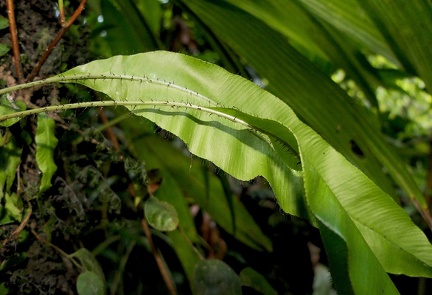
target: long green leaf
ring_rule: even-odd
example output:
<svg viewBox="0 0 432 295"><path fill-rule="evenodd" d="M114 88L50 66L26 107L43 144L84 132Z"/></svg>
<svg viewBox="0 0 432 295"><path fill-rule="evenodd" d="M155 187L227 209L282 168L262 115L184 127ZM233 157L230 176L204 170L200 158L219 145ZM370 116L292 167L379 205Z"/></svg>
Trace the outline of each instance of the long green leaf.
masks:
<svg viewBox="0 0 432 295"><path fill-rule="evenodd" d="M432 42L432 6L430 1L419 0L405 1L401 0L379 1L368 0L361 3L368 15L375 23L399 60L406 70L417 75L423 79L429 92L432 90L432 63L430 60L430 45Z"/></svg>
<svg viewBox="0 0 432 295"><path fill-rule="evenodd" d="M296 0L296 2L302 3L307 10L312 14L326 22L339 31L345 33L344 36L354 40L356 44L375 53L383 55L397 65L398 61L394 55L389 45L378 29L373 21L368 15L364 8L363 1L353 0Z"/></svg>
<svg viewBox="0 0 432 295"><path fill-rule="evenodd" d="M367 252L367 247L359 247L358 243L362 244L361 240L364 238L386 271L398 274L402 273L413 276L419 276L432 277L432 247L423 232L413 224L408 215L387 195L376 186L361 172L351 164L340 154L308 127L300 124L292 124L294 132L298 137L305 173L305 184L308 201L316 217L324 226L329 228L348 243L348 259L363 260L357 257L361 254L350 254L350 251ZM373 258L367 258L371 261L366 265L374 265ZM359 230L363 238L359 238Z"/></svg>
<svg viewBox="0 0 432 295"><path fill-rule="evenodd" d="M269 82L267 89L289 105L304 120L318 133L349 160L363 171L377 184L387 192L392 192L386 177L382 172L381 164L385 166L396 181L412 198L416 198L420 205L427 210L427 205L419 189L403 163L383 139L373 116L353 101L336 85L328 78L317 70L308 60L293 49L284 36L272 29L268 25L239 9L228 4L224 1L205 1L191 0L185 3L219 38L227 43L242 57L258 71L259 75ZM364 156L360 158L352 151L351 142L355 142L360 148Z"/></svg>
<svg viewBox="0 0 432 295"><path fill-rule="evenodd" d="M57 145L58 141L54 133L55 123L53 119L48 117L46 114L39 114L38 119L38 124L36 133L35 140L37 146L36 151L36 161L40 170L42 173L42 177L40 186L39 191L41 193L45 191L51 187L51 179L55 172L57 167L54 161L54 150Z"/></svg>
<svg viewBox="0 0 432 295"><path fill-rule="evenodd" d="M291 44L311 61L318 65L324 70L329 70L334 71L338 68L344 69L347 73L358 85L372 105L377 107L377 103L373 88L378 82L374 76L370 73L370 66L366 63L358 45L351 39L351 35L334 28L330 25L318 15L318 17L301 1L286 0L260 1L249 1L228 1L233 5L240 8L261 20L274 30L286 36ZM374 33L380 34L375 28L370 20L368 22L362 22L362 24L371 24ZM330 18L333 20L338 18L330 14Z"/></svg>
<svg viewBox="0 0 432 295"><path fill-rule="evenodd" d="M305 187L310 208L320 223L346 241L347 253L356 253L362 249L371 265L376 265L368 251L372 250L386 271L417 276L431 276L432 248L425 236L412 222L404 211L370 179L351 164L310 128L303 123L285 103L241 77L230 74L218 67L183 55L165 52L155 52L126 57L120 56L87 64L62 74L64 80L78 81L119 101L139 99L145 101L166 100L166 108L130 107L136 114L147 117L182 138L192 152L212 161L229 173L241 179L248 179L260 174L268 179L279 201L289 213L298 209L295 192L286 191L286 186L294 187L289 179L296 174L277 153L271 139L273 135L272 124L254 127L252 117L272 121L292 131L297 140L306 177ZM348 267L351 277L359 279L363 271L348 255ZM242 120L223 113L219 105L229 106L236 112L245 114ZM387 278L381 269L373 267L369 270L371 276ZM323 184L312 190L308 178ZM203 109L220 111L220 116L210 116ZM376 280L371 280L370 288L381 289ZM361 290L356 280L353 284L354 291ZM360 233L346 229L354 229L354 223ZM315 204L315 198L321 202L319 206ZM279 140L286 142L282 134ZM172 107L184 105L181 109ZM179 102L174 105L169 102ZM328 200L329 206L325 207Z"/></svg>
<svg viewBox="0 0 432 295"><path fill-rule="evenodd" d="M0 201L4 196L9 191L15 179L18 166L21 162L21 150L18 145L16 139L8 129L0 139L2 141L0 149L1 150L0 157Z"/></svg>
<svg viewBox="0 0 432 295"><path fill-rule="evenodd" d="M113 54L119 54L132 53L150 50L154 50L159 48L159 40L154 37L154 28L151 28L144 18L144 16L134 2L129 0L121 1L113 0L115 1L101 1L101 11L104 18L104 30L107 36L103 39L108 43ZM119 17L119 15L124 15L128 17ZM155 2L154 0L146 2Z"/></svg>

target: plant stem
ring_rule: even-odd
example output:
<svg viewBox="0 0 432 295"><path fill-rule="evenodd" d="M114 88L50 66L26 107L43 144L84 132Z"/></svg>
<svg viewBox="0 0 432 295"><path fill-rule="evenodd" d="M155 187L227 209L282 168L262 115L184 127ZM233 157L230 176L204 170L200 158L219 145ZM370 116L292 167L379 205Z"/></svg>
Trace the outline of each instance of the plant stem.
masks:
<svg viewBox="0 0 432 295"><path fill-rule="evenodd" d="M32 234L36 237L36 239L45 244L52 247L54 249L62 255L71 261L77 268L81 269L83 268L75 259L58 247L46 240L39 236L34 229L31 230Z"/></svg>
<svg viewBox="0 0 432 295"><path fill-rule="evenodd" d="M171 295L173 295L177 294L175 287L175 285L170 276L169 272L170 271L166 269L166 266L164 262L158 249L155 247L148 224L147 223L144 216L141 220L141 225L146 236L151 246L153 254L160 271L161 275L163 278Z"/></svg>
<svg viewBox="0 0 432 295"><path fill-rule="evenodd" d="M4 115L0 116L0 122L5 120L19 117L23 117L45 112L54 112L75 109L92 107L127 106L152 106L177 108L186 108L198 110L216 115L242 125L251 129L257 129L248 123L233 116L214 109L186 103L179 102L157 101L93 101L91 102L84 102L60 105L43 107L41 108L32 109ZM130 110L134 113L146 110L139 109L137 110Z"/></svg>
<svg viewBox="0 0 432 295"><path fill-rule="evenodd" d="M58 0L59 14L60 22L62 27L66 26L65 25L65 20L64 9L64 5L63 0Z"/></svg>
<svg viewBox="0 0 432 295"><path fill-rule="evenodd" d="M85 4L87 0L82 0L80 4L72 16L65 25L61 28L40 59L35 67L25 81L29 82L33 80L39 72L41 68L57 44L73 23L82 12L85 8Z"/></svg>
<svg viewBox="0 0 432 295"><path fill-rule="evenodd" d="M28 222L30 218L32 212L32 208L30 206L29 208L26 215L18 227L13 231L11 235L2 242L3 247L4 246L10 241L17 238L23 229L24 229Z"/></svg>
<svg viewBox="0 0 432 295"><path fill-rule="evenodd" d="M425 198L427 203L430 209L432 206L432 141L430 142L429 143L429 159L427 175L425 188L424 193Z"/></svg>
<svg viewBox="0 0 432 295"><path fill-rule="evenodd" d="M14 4L13 0L7 0L6 3L7 7L7 11L9 23L9 27L11 35L11 41L13 50L14 58L14 62L19 82L21 83L24 81L23 74L21 70L20 55L17 33L17 29L14 11Z"/></svg>

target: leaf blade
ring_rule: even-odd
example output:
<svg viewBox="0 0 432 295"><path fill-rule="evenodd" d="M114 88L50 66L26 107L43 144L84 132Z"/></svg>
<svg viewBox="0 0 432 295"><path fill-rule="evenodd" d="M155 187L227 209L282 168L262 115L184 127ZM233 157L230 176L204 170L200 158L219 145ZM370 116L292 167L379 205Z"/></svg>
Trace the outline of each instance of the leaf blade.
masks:
<svg viewBox="0 0 432 295"><path fill-rule="evenodd" d="M51 179L57 169L54 159L54 152L56 145L57 147L58 140L55 136L54 131L55 127L55 123L53 119L42 113L38 115L38 124L36 132L35 140L36 144L36 161L40 170L42 173L42 177L39 190L39 194L47 190L51 187Z"/></svg>

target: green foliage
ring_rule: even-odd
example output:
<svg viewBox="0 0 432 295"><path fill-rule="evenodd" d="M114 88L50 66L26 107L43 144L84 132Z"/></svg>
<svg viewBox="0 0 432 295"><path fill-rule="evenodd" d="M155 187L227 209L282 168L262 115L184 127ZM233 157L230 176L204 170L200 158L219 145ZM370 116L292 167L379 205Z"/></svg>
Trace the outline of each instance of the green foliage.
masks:
<svg viewBox="0 0 432 295"><path fill-rule="evenodd" d="M241 284L240 279L238 276L228 265L221 261L217 260L203 260L195 265L194 280L194 292L198 295L211 295L222 294L237 295L241 294Z"/></svg>
<svg viewBox="0 0 432 295"><path fill-rule="evenodd" d="M37 146L36 155L36 161L42 174L41 182L39 190L39 194L45 191L51 187L51 180L57 168L54 162L54 150L56 146L58 141L54 133L55 123L53 119L48 117L44 114L39 114L38 119L38 125L35 137L35 141Z"/></svg>
<svg viewBox="0 0 432 295"><path fill-rule="evenodd" d="M85 271L78 276L77 283L77 291L79 295L103 295L104 293L104 286L98 275L96 273L89 271Z"/></svg>
<svg viewBox="0 0 432 295"><path fill-rule="evenodd" d="M242 286L266 294L282 292L270 270L255 268L246 257L251 250L253 258L276 253L283 264L282 254L298 251L278 246L276 237L268 233L287 223L272 215L263 223L257 211L252 214L244 199L246 188L236 188L231 177L247 182L262 176L271 188L279 207L286 213L307 221L318 230L327 255L334 285L340 294L398 294L393 275L432 278L432 247L428 239L432 225L430 214L432 174L425 169L430 151L430 124L425 124L432 85L432 64L428 58L429 46L432 40L431 7L422 0L381 2L373 1L306 0L230 1L174 0L163 4L156 0L138 1L92 1L93 14L83 22L94 26L91 47L98 56L110 57L73 68L43 80L1 89L0 114L1 136L0 141L0 222L7 252L16 234L13 227L20 223L20 242L37 253L30 261L49 260L39 248L42 243L74 264L67 269L78 294L94 294L139 292L176 293L174 285L187 287L179 293L214 294L241 294ZM30 286L25 277L30 270L16 270L25 256L18 261L8 256L0 268L0 275L9 274L16 285ZM131 269L131 261L142 260L142 255L154 256L161 275L154 280L156 266L145 275L154 289L134 275L142 270ZM36 87L33 101L14 100L12 92ZM55 83L59 88L40 99L38 90ZM69 98L76 95L78 102L70 103L57 94L58 89ZM76 109L82 109L82 120L69 119ZM63 242L62 248L78 250L69 256L55 244ZM100 123L96 119L95 107L104 108ZM190 52L193 57L161 50ZM72 84L79 84L91 89L91 94ZM0 57L6 56L8 48L0 49ZM0 30L9 25L0 18ZM269 200L260 195L260 205ZM151 238L144 217L151 226ZM59 117L50 112L66 112ZM231 250L237 243L242 250ZM220 63L220 67L202 60ZM301 231L300 227L294 226L290 230ZM288 280L295 275L283 274Z"/></svg>
<svg viewBox="0 0 432 295"><path fill-rule="evenodd" d="M144 101L153 101L159 108L155 110L138 106L129 107L135 114L147 117L183 139L191 152L210 160L237 178L246 180L260 174L268 179L283 209L297 215L301 212L298 201L284 191L292 184L289 176L295 173L273 147L277 140L284 144L291 141L272 129L272 124L254 124L252 117L265 119L285 126L296 138L304 172L307 208L312 214L312 222L316 218L328 229L338 234L347 244L347 257L354 260L348 261L346 270L353 277L362 277L368 287L380 288L384 282L391 283L373 254L367 252L372 250L386 271L398 274L402 273L417 276L431 276L431 246L424 235L410 220L404 211L395 204L393 200L312 130L301 122L287 106L251 83L226 72L212 65L197 61L185 56L169 53L159 52L94 62L62 74L65 81L70 77L83 77L88 74L90 78L79 82L121 101L131 99L130 93ZM365 255L364 260L371 268L354 267L359 255ZM237 116L233 116L224 108L216 106L221 104L232 104ZM229 150L229 155L213 138L225 138L222 145ZM253 98L267 107L255 110ZM361 293L363 284L353 284L354 292ZM171 101L157 101L160 95L175 98ZM244 159L237 157L235 162L226 160L233 155L245 155ZM202 78L198 81L192 81L190 74L193 68L193 74ZM217 116L210 121L205 111L211 114L213 110ZM244 162L249 169L245 171L237 165ZM178 80L176 82L166 82L162 77ZM400 235L400 228L405 228L406 235ZM148 72L143 72L141 64L145 64ZM170 110L177 120L170 120ZM294 156L287 149L286 157ZM92 78L106 76L105 80ZM250 150L256 154L246 156ZM114 76L122 71L125 75ZM161 108L165 104L167 108Z"/></svg>
<svg viewBox="0 0 432 295"><path fill-rule="evenodd" d="M172 231L176 229L178 225L179 221L175 208L167 202L161 201L154 197L152 197L145 202L144 210L146 218L150 225L156 229L160 231Z"/></svg>
<svg viewBox="0 0 432 295"><path fill-rule="evenodd" d="M263 276L255 270L249 267L244 269L239 274L242 285L251 287L257 291L263 294L272 295L276 295L277 293Z"/></svg>

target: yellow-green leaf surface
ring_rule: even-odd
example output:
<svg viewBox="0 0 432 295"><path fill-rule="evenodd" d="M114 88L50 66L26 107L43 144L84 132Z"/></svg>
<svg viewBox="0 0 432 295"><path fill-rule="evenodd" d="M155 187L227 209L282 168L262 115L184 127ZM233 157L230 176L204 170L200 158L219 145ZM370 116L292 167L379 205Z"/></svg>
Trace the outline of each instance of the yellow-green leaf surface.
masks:
<svg viewBox="0 0 432 295"><path fill-rule="evenodd" d="M6 95L3 95L0 99L0 115L12 114L21 110L24 110L26 107L24 102L22 101L17 101L11 102L7 97L6 99ZM20 118L15 118L6 120L0 122L0 126L4 127L8 127L14 124L20 120ZM1 52L1 47L0 50L0 56L2 55Z"/></svg>
<svg viewBox="0 0 432 295"><path fill-rule="evenodd" d="M379 290L381 285L391 284L384 271L415 276L432 276L432 247L423 233L412 222L404 211L368 177L334 149L314 131L300 120L286 103L243 78L233 75L218 67L184 55L165 52L153 52L131 56L119 56L81 66L62 74L62 79L81 83L106 94L116 101L132 101L137 105L129 107L135 114L146 117L183 139L192 153L211 161L235 177L246 180L262 174L269 181L283 209L291 213L301 213L299 199L303 199L301 192L294 191L295 186L294 176L300 177L303 173L290 168L287 160L275 149L276 141L286 143L291 139L287 137L291 132L296 138L305 176L306 199L312 214L325 228L340 237L346 245L347 261L350 277L359 280L365 275L370 288ZM361 268L352 259L363 249L366 264L372 266ZM286 134L277 135L273 126L283 126L288 130ZM351 285L355 292L363 290L357 281ZM383 280L379 286L375 276ZM232 116L233 112L240 114L239 118ZM311 183L321 184L315 188ZM287 149L287 156L293 152ZM223 109L233 109L231 113ZM251 118L257 118L257 123Z"/></svg>
<svg viewBox="0 0 432 295"><path fill-rule="evenodd" d="M54 133L55 123L53 119L48 117L46 114L39 114L35 139L36 145L36 161L40 170L42 173L42 177L39 192L41 193L45 191L51 187L51 179L55 172L57 167L54 161L54 150L57 145L58 141Z"/></svg>
<svg viewBox="0 0 432 295"><path fill-rule="evenodd" d="M387 192L391 192L391 188L382 170L382 166L386 167L393 178L411 197L416 199L423 208L428 208L422 194L403 163L385 141L379 131L379 127L374 116L354 101L314 65L290 45L286 37L274 29L268 24L248 13L224 1L212 1L190 0L184 3L222 40L226 43L240 56L248 62L268 84L266 89L288 104L296 113L303 120L351 162L362 170L378 185ZM352 150L350 142L355 142L360 148L364 156L360 158ZM379 33L376 37L380 40Z"/></svg>

